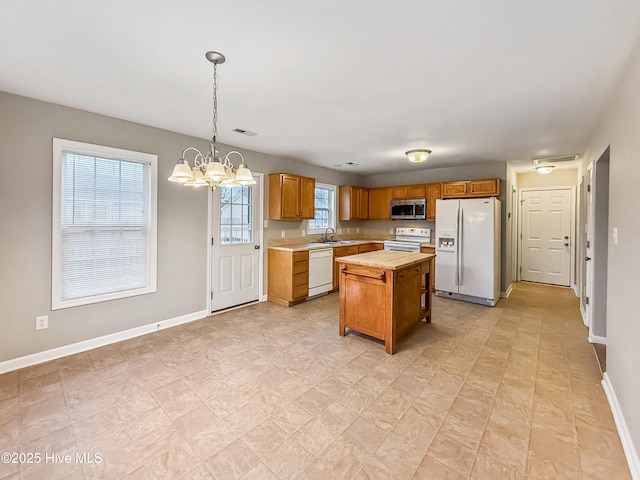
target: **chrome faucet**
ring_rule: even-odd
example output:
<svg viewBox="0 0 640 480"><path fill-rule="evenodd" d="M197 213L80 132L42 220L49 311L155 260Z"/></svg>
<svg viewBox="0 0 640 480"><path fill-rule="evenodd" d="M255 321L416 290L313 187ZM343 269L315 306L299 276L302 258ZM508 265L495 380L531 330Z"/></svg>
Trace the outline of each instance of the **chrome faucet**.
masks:
<svg viewBox="0 0 640 480"><path fill-rule="evenodd" d="M328 242L333 241L336 231L331 227L330 227L325 230L325 232L323 238L321 238L322 242L324 243ZM329 237L328 236L329 229L334 234Z"/></svg>

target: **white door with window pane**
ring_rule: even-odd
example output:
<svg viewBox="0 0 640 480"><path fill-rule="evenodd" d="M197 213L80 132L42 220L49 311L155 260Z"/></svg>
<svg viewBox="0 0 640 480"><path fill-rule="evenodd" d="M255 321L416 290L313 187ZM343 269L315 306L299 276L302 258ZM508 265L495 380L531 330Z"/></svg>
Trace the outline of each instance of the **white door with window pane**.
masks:
<svg viewBox="0 0 640 480"><path fill-rule="evenodd" d="M211 246L211 283L212 289L211 310L216 311L259 300L260 288L259 276L260 272L260 217L259 213L260 183L249 186L219 187L212 193L213 231L213 238Z"/></svg>

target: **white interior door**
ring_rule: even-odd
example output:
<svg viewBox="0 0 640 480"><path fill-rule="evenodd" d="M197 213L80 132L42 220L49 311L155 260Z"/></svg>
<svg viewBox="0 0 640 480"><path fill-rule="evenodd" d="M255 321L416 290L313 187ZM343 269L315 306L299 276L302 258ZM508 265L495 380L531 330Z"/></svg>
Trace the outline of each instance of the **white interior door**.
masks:
<svg viewBox="0 0 640 480"><path fill-rule="evenodd" d="M592 297L593 273L593 262L591 261L593 253L594 221L594 210L592 189L593 181L593 172L592 165L589 165L586 177L587 181L586 202L586 242L584 250L585 256L580 260L583 261L584 280L582 285L581 300L581 306L584 316L584 320L591 332L592 326L592 310L589 298Z"/></svg>
<svg viewBox="0 0 640 480"><path fill-rule="evenodd" d="M558 188L560 189L523 190L521 200L522 243L521 274L521 280L566 286L570 286L571 256L571 224L573 204L572 200L573 188Z"/></svg>
<svg viewBox="0 0 640 480"><path fill-rule="evenodd" d="M255 186L219 187L212 193L212 209L211 276L211 312L216 311L258 300L260 293L260 262L261 258L260 181Z"/></svg>

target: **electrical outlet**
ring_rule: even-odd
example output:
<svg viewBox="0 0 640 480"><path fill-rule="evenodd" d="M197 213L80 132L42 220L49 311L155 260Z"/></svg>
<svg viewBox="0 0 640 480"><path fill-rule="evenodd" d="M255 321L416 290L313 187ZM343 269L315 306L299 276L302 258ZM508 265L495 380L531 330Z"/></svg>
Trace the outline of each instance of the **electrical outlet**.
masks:
<svg viewBox="0 0 640 480"><path fill-rule="evenodd" d="M390 234L393 234L394 233L394 229L392 228L390 228L389 231Z"/></svg>
<svg viewBox="0 0 640 480"><path fill-rule="evenodd" d="M284 238L285 236L285 230L281 230L281 237Z"/></svg>
<svg viewBox="0 0 640 480"><path fill-rule="evenodd" d="M305 237L306 233L307 232L303 229L302 231L301 229L301 236L304 237Z"/></svg>
<svg viewBox="0 0 640 480"><path fill-rule="evenodd" d="M47 329L48 327L48 316L40 316L36 317L36 330Z"/></svg>
<svg viewBox="0 0 640 480"><path fill-rule="evenodd" d="M356 228L356 233L360 233L360 228Z"/></svg>
<svg viewBox="0 0 640 480"><path fill-rule="evenodd" d="M342 234L342 229L340 228L337 229L337 234Z"/></svg>

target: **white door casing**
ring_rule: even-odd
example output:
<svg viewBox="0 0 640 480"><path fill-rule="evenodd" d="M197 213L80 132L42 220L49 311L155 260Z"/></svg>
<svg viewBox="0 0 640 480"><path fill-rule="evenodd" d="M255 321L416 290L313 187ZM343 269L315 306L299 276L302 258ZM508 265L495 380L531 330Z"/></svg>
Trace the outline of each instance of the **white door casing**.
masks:
<svg viewBox="0 0 640 480"><path fill-rule="evenodd" d="M210 226L210 288L209 311L214 312L259 300L262 292L262 194L261 196L263 175L253 174L257 181L256 185L240 187L219 187L210 194Z"/></svg>
<svg viewBox="0 0 640 480"><path fill-rule="evenodd" d="M540 189L521 189L521 246L520 250L521 260L521 280L566 286L571 285L572 255L574 243L573 226L575 187L559 187Z"/></svg>

